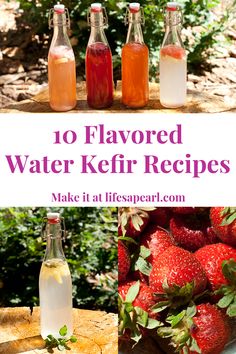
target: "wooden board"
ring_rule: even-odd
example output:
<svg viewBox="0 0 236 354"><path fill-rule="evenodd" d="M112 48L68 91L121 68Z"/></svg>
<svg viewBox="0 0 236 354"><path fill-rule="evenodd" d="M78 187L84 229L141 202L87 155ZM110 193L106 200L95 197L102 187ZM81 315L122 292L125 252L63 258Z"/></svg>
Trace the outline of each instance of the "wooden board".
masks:
<svg viewBox="0 0 236 354"><path fill-rule="evenodd" d="M69 112L73 113L77 112L90 113L94 113L98 112L103 113L130 113L128 112L137 113L182 113L211 113L232 112L236 112L236 102L227 105L222 98L212 95L208 95L204 93L193 90L188 90L187 105L178 109L167 109L162 107L159 101L159 85L155 83L150 83L150 99L148 105L143 109L138 109L134 110L125 108L121 101L121 82L118 82L115 93L113 106L105 110L95 110L88 107L86 99L86 91L85 82L80 82L77 86L77 98L78 100L76 108ZM52 111L49 105L48 89L44 89L41 93L30 99L9 105L0 110L0 113L17 113L15 112L23 113L27 112L34 113L52 112Z"/></svg>
<svg viewBox="0 0 236 354"><path fill-rule="evenodd" d="M40 335L39 312L39 308L34 308L32 315L29 308L25 307L18 308L4 308L0 309L0 354L15 354L19 353L30 354L45 354L49 352L45 348L44 342ZM106 312L75 309L73 310L74 332L78 339L77 343L69 344L71 350L67 353L76 354L117 354L118 350L117 335L117 315L113 314L107 314ZM62 353L55 349L53 353Z"/></svg>

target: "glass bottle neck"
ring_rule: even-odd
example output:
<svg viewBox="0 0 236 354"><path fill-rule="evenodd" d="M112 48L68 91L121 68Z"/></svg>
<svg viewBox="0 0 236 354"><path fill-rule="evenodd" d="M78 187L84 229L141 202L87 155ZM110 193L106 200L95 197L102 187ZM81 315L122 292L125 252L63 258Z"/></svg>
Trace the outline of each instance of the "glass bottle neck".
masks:
<svg viewBox="0 0 236 354"><path fill-rule="evenodd" d="M89 40L88 45L90 45L94 43L99 43L97 42L103 43L107 45L108 45L108 42L104 31L103 26L91 26L91 31Z"/></svg>
<svg viewBox="0 0 236 354"><path fill-rule="evenodd" d="M181 18L179 13L174 11L170 11L169 13L168 11L165 19L166 27L165 34L163 42L162 47L168 45L172 44L177 45L183 47L183 44L181 39L180 30L181 22Z"/></svg>
<svg viewBox="0 0 236 354"><path fill-rule="evenodd" d="M134 43L132 42L139 43L144 43L142 31L141 25L140 23L132 22L134 23L130 23L129 26L127 36L126 43Z"/></svg>
<svg viewBox="0 0 236 354"><path fill-rule="evenodd" d="M62 235L60 222L55 224L49 224L46 226L47 244L46 251L44 259L44 261L55 258L59 258L60 259L65 260L65 258L62 246L62 241L61 237Z"/></svg>
<svg viewBox="0 0 236 354"><path fill-rule="evenodd" d="M69 38L67 32L67 27L68 27L65 14L59 14L61 15L55 14L54 13L53 22L53 36L51 46L60 46L58 45L66 46L70 48L71 48L71 46Z"/></svg>

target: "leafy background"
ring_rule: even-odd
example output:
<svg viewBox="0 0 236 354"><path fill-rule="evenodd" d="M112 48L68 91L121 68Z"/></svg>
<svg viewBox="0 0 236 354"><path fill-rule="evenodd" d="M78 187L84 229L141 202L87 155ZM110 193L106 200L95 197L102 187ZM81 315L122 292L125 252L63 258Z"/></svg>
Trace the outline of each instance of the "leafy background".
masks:
<svg viewBox="0 0 236 354"><path fill-rule="evenodd" d="M189 70L196 72L203 66L209 56L214 54L213 51L214 46L220 41L217 35L223 33L226 29L230 20L235 15L235 7L236 1L226 1L227 5L224 9L220 16L216 16L215 12L217 8L221 8L222 0L216 0L210 1L204 0L179 0L183 7L184 28L183 37L186 48L189 52L188 60L189 62ZM139 1L144 8L146 21L144 29L144 35L145 41L150 50L150 72L152 80L156 80L156 67L158 60L160 46L163 38L164 25L162 11L166 4L165 0L153 1ZM86 17L91 1L85 0L74 0L70 1L64 0L63 2L70 11L71 21L71 29L70 36L74 45L74 50L76 54L78 75L84 78L84 63L85 53L90 31L87 25ZM124 15L128 2L111 0L106 0L101 2L107 11L109 22L109 26L106 32L107 37L113 53L114 75L115 80L120 79L120 54L122 46L125 42L126 38L127 28L124 24ZM45 41L50 32L47 25L48 10L54 5L55 1L40 0L36 1L32 1L20 0L21 7L24 11L24 19L26 24L32 28L35 34L38 34L42 42L48 46L50 39Z"/></svg>
<svg viewBox="0 0 236 354"><path fill-rule="evenodd" d="M65 219L67 234L64 250L72 274L74 307L79 307L87 309L96 309L117 312L117 212L116 208L62 208L58 209L51 209L51 211L59 211ZM45 250L46 244L41 237L42 220L46 215L48 208L8 208L0 210L0 306L34 306L39 304L38 293L38 281L40 269Z"/></svg>

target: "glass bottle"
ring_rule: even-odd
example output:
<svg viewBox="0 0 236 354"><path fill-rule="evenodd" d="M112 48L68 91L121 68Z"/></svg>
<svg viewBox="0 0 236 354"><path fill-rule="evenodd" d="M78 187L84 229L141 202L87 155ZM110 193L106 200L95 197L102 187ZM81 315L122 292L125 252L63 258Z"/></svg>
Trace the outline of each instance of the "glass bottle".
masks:
<svg viewBox="0 0 236 354"><path fill-rule="evenodd" d="M138 108L143 107L148 103L149 95L149 54L148 47L144 44L142 30L141 26L144 22L144 16L139 3L130 3L127 12L126 21L129 25L126 43L122 49L122 101L124 105L133 108Z"/></svg>
<svg viewBox="0 0 236 354"><path fill-rule="evenodd" d="M181 39L180 30L182 19L181 6L175 2L169 2L166 7L165 18L165 22L166 30L162 46L160 52L160 101L163 106L169 108L175 108L183 106L186 102L187 80L187 56Z"/></svg>
<svg viewBox="0 0 236 354"><path fill-rule="evenodd" d="M50 10L49 17L49 28L54 28L53 36L48 56L48 68L49 90L49 102L52 109L56 111L68 111L72 109L76 106L76 67L74 53L67 34L67 29L70 25L68 10L62 4L57 4Z"/></svg>
<svg viewBox="0 0 236 354"><path fill-rule="evenodd" d="M72 318L72 285L70 272L62 247L62 235L66 231L61 229L61 223L64 219L60 217L60 213L48 213L45 221L43 225L43 238L47 238L47 244L46 251L41 268L39 279L40 316L41 336L45 339L50 333L56 338L60 337L59 332L60 328L66 325L68 330L67 335L68 337L72 335L73 331Z"/></svg>
<svg viewBox="0 0 236 354"><path fill-rule="evenodd" d="M113 79L112 56L111 51L104 32L104 26L108 24L105 10L100 3L92 3L88 15L88 22L91 26L91 31L86 52L86 75L87 97L87 102L90 107L98 109L110 107L113 102Z"/></svg>

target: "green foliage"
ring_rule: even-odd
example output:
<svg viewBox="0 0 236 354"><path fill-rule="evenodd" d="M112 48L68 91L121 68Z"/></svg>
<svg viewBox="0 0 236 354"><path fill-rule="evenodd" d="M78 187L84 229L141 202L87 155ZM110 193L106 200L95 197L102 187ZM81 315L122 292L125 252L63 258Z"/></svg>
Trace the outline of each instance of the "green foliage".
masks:
<svg viewBox="0 0 236 354"><path fill-rule="evenodd" d="M72 349L68 346L69 343L73 343L77 342L77 337L73 336L67 339L66 337L67 333L68 330L66 325L64 325L59 331L59 333L61 337L57 338L56 339L53 335L49 334L45 340L46 349L47 348L49 353L54 353L53 348L57 348L59 351L70 350Z"/></svg>
<svg viewBox="0 0 236 354"><path fill-rule="evenodd" d="M117 284L117 208L60 208L60 213L64 217L67 231L67 238L63 248L72 274L74 306L92 309L100 309L116 311L117 295L116 296ZM38 305L38 278L46 244L41 240L41 232L42 220L48 210L44 208L9 208L0 210L0 306L33 306Z"/></svg>
<svg viewBox="0 0 236 354"><path fill-rule="evenodd" d="M227 21L234 11L235 1L226 9L224 15L220 18L216 18L212 10L222 2L219 0L210 1L206 0L179 0L183 7L183 25L185 29L183 36L186 48L189 53L188 60L190 65L189 69L196 69L203 64L206 59L209 55L209 48L213 48L217 41L217 34L223 33L227 25ZM166 0L139 1L144 8L145 14L144 38L150 50L150 71L152 79L155 79L157 70L156 68L159 56L159 51L163 38L164 33L163 10L166 4ZM125 42L126 38L127 29L124 24L124 16L128 2L111 0L106 0L101 3L106 7L109 21L109 26L106 31L107 37L113 53L114 75L115 80L120 78L120 55L122 46ZM72 30L70 35L78 39L78 43L74 48L76 54L78 70L80 77L84 75L84 63L85 53L90 31L87 25L87 10L92 1L85 0L73 1L64 0L63 2L70 12ZM50 1L44 0L36 1L20 0L21 7L24 11L25 22L31 26L36 33L40 34L44 33L48 34L47 22L48 11L54 5L55 1Z"/></svg>

